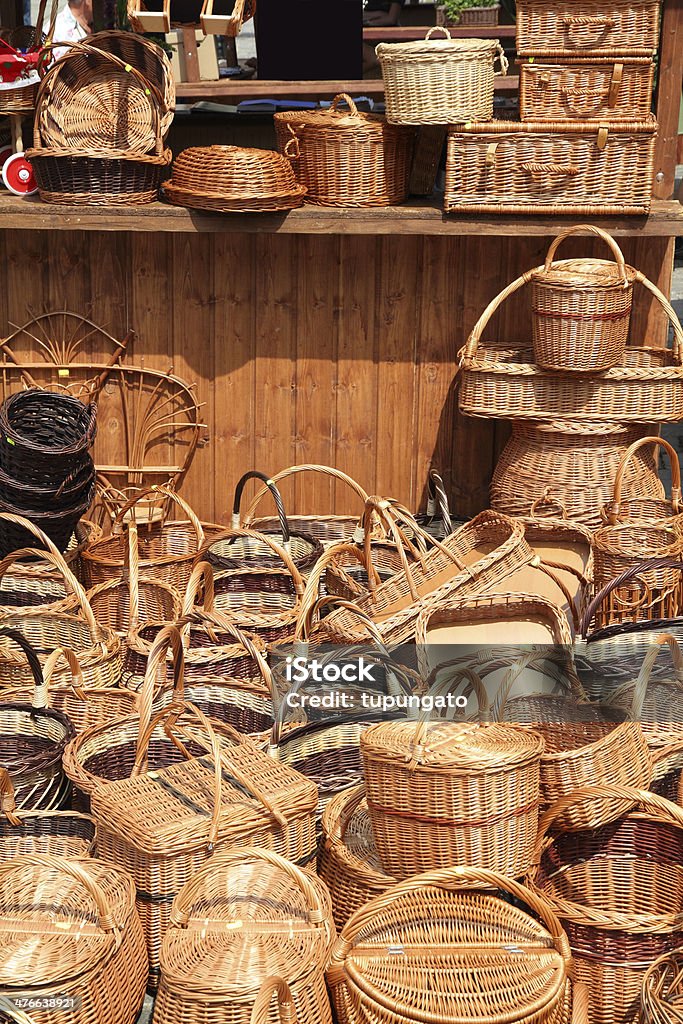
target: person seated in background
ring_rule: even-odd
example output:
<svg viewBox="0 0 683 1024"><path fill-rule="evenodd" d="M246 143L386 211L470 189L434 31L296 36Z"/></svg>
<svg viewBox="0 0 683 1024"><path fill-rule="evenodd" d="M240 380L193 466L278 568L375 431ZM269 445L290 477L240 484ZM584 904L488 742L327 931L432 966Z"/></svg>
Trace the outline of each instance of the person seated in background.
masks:
<svg viewBox="0 0 683 1024"><path fill-rule="evenodd" d="M67 0L57 14L53 36L55 43L64 43L81 41L92 32L93 11L92 0ZM67 52L67 47L56 48L54 52L57 59Z"/></svg>
<svg viewBox="0 0 683 1024"><path fill-rule="evenodd" d="M401 10L405 0L366 0L363 13L363 25L369 27L378 27L393 26L398 24ZM379 65L375 55L374 44L364 43L363 48L363 71L364 77L380 77Z"/></svg>

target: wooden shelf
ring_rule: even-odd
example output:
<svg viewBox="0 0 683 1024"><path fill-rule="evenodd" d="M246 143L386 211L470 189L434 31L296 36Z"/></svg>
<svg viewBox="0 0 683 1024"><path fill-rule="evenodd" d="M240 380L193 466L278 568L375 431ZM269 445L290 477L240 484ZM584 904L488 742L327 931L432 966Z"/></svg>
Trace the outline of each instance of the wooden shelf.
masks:
<svg viewBox="0 0 683 1024"><path fill-rule="evenodd" d="M4 194L0 196L0 229L111 232L163 232L192 234L211 233L233 233L428 236L553 236L568 225L581 221L581 217L488 215L446 216L435 201L413 201L399 207L368 209L305 207L283 214L210 214L167 205L159 202L139 207L91 206L60 206L44 204L37 197L21 198ZM676 201L653 201L651 214L646 217L584 217L619 237L662 237L683 236L683 205Z"/></svg>
<svg viewBox="0 0 683 1024"><path fill-rule="evenodd" d="M227 104L236 104L247 99L266 99L287 98L299 100L331 99L340 93L347 93L353 96L366 96L376 99L384 98L384 82L380 79L369 79L337 82L331 81L296 82L265 80L232 81L224 79L217 81L209 81L180 83L175 87L178 101L218 100ZM516 93L519 88L519 78L515 75L495 78L495 91L501 93Z"/></svg>
<svg viewBox="0 0 683 1024"><path fill-rule="evenodd" d="M402 42L424 40L426 32L430 30L428 26L390 26L388 27L364 27L363 32L363 39L367 42ZM473 26L448 28L451 38L461 39L465 38L496 39L514 39L516 35L516 25L500 25L491 27L485 26Z"/></svg>

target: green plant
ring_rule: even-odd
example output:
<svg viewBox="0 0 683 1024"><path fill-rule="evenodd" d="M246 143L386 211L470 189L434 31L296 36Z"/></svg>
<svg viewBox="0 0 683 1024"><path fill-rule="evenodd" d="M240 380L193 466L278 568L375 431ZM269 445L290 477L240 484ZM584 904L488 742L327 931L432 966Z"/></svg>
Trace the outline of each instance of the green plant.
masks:
<svg viewBox="0 0 683 1024"><path fill-rule="evenodd" d="M456 19L463 10L474 7L492 7L498 5L501 0L445 0L446 15L450 18Z"/></svg>

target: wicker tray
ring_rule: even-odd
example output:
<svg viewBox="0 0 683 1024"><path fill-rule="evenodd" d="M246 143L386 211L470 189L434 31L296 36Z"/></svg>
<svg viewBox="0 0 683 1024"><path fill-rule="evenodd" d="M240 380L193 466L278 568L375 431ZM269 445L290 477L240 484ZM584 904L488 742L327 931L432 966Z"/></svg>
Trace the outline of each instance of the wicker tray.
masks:
<svg viewBox="0 0 683 1024"><path fill-rule="evenodd" d="M594 214L635 215L649 213L651 201L656 120L652 118L608 127L588 122L493 122L449 127L444 208L446 212Z"/></svg>
<svg viewBox="0 0 683 1024"><path fill-rule="evenodd" d="M559 57L555 60L531 58L520 65L520 117L522 121L546 120L561 121L598 121L602 124L646 120L651 111L654 70L654 64L651 57L637 57L629 58L606 56L602 57Z"/></svg>
<svg viewBox="0 0 683 1024"><path fill-rule="evenodd" d="M533 0L517 0L517 50L520 55L559 53L590 54L651 55L656 52L659 42L660 3L655 0Z"/></svg>

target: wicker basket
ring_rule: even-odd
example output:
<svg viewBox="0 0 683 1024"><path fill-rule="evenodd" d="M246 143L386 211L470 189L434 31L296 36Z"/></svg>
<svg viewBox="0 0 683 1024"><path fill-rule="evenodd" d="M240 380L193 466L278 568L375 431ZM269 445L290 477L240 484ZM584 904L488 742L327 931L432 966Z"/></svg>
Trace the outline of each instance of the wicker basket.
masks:
<svg viewBox="0 0 683 1024"><path fill-rule="evenodd" d="M351 540L360 516L360 510L358 516L346 515L320 514L287 515L287 523L296 530L300 530L319 541L324 548L340 541ZM271 481L276 485L285 480L303 473L314 473L330 481L331 488L338 483L344 485L358 497L360 506L364 506L368 498L367 493L354 479L336 468L315 464L303 464L290 467L271 477ZM263 533L277 533L281 526L279 519L269 518L255 518L256 509L270 490L265 485L257 493L242 517L239 524Z"/></svg>
<svg viewBox="0 0 683 1024"><path fill-rule="evenodd" d="M21 483L47 487L64 483L64 478L81 465L94 442L96 431L96 404L84 405L80 400L62 392L51 392L36 387L9 395L0 407L0 466L8 475Z"/></svg>
<svg viewBox="0 0 683 1024"><path fill-rule="evenodd" d="M165 138L173 120L176 98L175 81L170 59L165 51L158 45L135 32L108 30L88 37L87 42L89 46L111 53L129 65L135 67L146 80L155 86L162 100L160 127L161 136Z"/></svg>
<svg viewBox="0 0 683 1024"><path fill-rule="evenodd" d="M517 48L520 55L598 55L602 54L626 56L637 55L654 55L659 45L660 3L656 0L583 0L553 0L552 4L544 0L517 0Z"/></svg>
<svg viewBox="0 0 683 1024"><path fill-rule="evenodd" d="M0 609L4 612L10 612L18 609L39 608L45 611L71 611L79 604L76 595L72 593L59 572L49 562L14 559L14 552L3 560L0 570ZM27 519L9 513L0 513L0 532L7 526L18 528L29 537L33 547L51 551L55 555L59 555L59 551L47 535ZM70 557L66 554L65 561Z"/></svg>
<svg viewBox="0 0 683 1024"><path fill-rule="evenodd" d="M156 984L161 942L169 920L172 898L219 846L257 845L272 849L301 867L315 858L315 828L316 786L298 773L266 756L252 741L224 725L221 738L203 714L187 705L201 730L177 723L172 734L183 743L192 740L208 746L210 754L193 758L141 775L150 737L167 712L153 718L146 732L140 735L133 777L99 787L92 795L92 812L98 824L98 851L104 860L124 866L135 879L150 958L150 984Z"/></svg>
<svg viewBox="0 0 683 1024"><path fill-rule="evenodd" d="M284 156L265 150L216 145L208 147L194 147L185 149L176 159L173 168L172 179L164 185L164 196L174 205L224 212L262 212L295 209L303 204L306 188L298 184L291 166Z"/></svg>
<svg viewBox="0 0 683 1024"><path fill-rule="evenodd" d="M458 26L482 26L492 27L498 25L500 8L499 3L493 5L484 7L474 6L466 8L460 12Z"/></svg>
<svg viewBox="0 0 683 1024"><path fill-rule="evenodd" d="M50 148L34 143L34 148L27 150L27 158L31 161L41 199L45 203L71 205L142 205L156 201L164 172L171 162L171 150L150 154L120 154L111 157L96 149L84 149Z"/></svg>
<svg viewBox="0 0 683 1024"><path fill-rule="evenodd" d="M335 98L329 110L286 112L275 113L274 120L279 151L290 159L299 183L307 189L307 201L316 205L366 207L397 205L407 198L415 136L414 130L389 124L383 116L359 112L350 96L342 94ZM338 109L343 101L349 106L348 112Z"/></svg>
<svg viewBox="0 0 683 1024"><path fill-rule="evenodd" d="M161 960L162 978L155 1009L156 1024L178 1024L193 1020L208 1020L207 1008L220 1006L218 1019L227 1024L266 1024L274 1018L268 1011L275 987L283 991L282 1023L332 1024L323 968L333 931L329 894L317 878L308 875L274 853L249 847L215 855L181 890L174 901L171 924L164 941ZM201 929L201 953L198 961L195 934ZM206 920L206 908L211 906L210 922Z"/></svg>
<svg viewBox="0 0 683 1024"><path fill-rule="evenodd" d="M683 530L665 520L637 520L602 527L593 535L593 547L595 563L595 587L600 590L627 570L639 566L647 559L671 560L673 564L641 569L636 580L626 584L614 586L595 612L595 625L600 627L631 620L636 612L639 618L659 619L677 616L681 608L681 574L675 563L683 557Z"/></svg>
<svg viewBox="0 0 683 1024"><path fill-rule="evenodd" d="M452 39L448 28L429 29L423 41L400 43L380 43L376 50L384 79L387 120L392 124L421 126L430 124L443 125L471 121L490 121L493 117L495 62L499 60L501 74L507 74L508 63L500 44L497 40ZM442 32L446 38L432 39L434 32Z"/></svg>
<svg viewBox="0 0 683 1024"><path fill-rule="evenodd" d="M637 122L598 126L593 123L531 122L517 123L501 121L449 127L444 207L446 212L467 212L525 214L642 215L648 213L651 205L656 121L653 117Z"/></svg>
<svg viewBox="0 0 683 1024"><path fill-rule="evenodd" d="M681 1007L683 1003L683 950L676 950L660 957L648 968L643 977L641 993L641 1024L678 1024L681 1018Z"/></svg>
<svg viewBox="0 0 683 1024"><path fill-rule="evenodd" d="M511 726L441 722L413 724L398 722L373 725L360 737L369 812L378 855L386 873L398 879L455 863L489 868L515 878L525 875L530 867L538 817L540 759L544 744L537 736Z"/></svg>
<svg viewBox="0 0 683 1024"><path fill-rule="evenodd" d="M329 889L332 901L335 924L340 931L352 915L374 897L380 895L398 881L385 874L377 854L363 785L359 785L338 793L328 802L322 817L323 838L319 860L319 874Z"/></svg>
<svg viewBox="0 0 683 1024"><path fill-rule="evenodd" d="M34 73L23 81L15 82L0 89L0 115L21 114L33 114L40 80L38 74Z"/></svg>
<svg viewBox="0 0 683 1024"><path fill-rule="evenodd" d="M0 769L0 864L26 854L49 854L61 857L78 858L87 857L92 854L96 840L96 829L94 818L77 812L57 810L17 811L14 790L11 778L4 768Z"/></svg>
<svg viewBox="0 0 683 1024"><path fill-rule="evenodd" d="M602 123L637 122L647 119L651 111L654 73L654 64L651 57L633 57L611 56L587 58L558 55L556 61L545 58L520 63L520 117L522 121L594 121Z"/></svg>
<svg viewBox="0 0 683 1024"><path fill-rule="evenodd" d="M0 945L4 953L0 970L0 996L20 1007L23 999L31 1009L28 1019L36 1024L51 1024L62 1012L72 1024L134 1020L141 1009L145 991L146 965L143 932L135 909L135 885L126 873L93 860L67 860L60 857L35 854L0 865L0 903L4 909L0 923Z"/></svg>
<svg viewBox="0 0 683 1024"><path fill-rule="evenodd" d="M574 979L587 985L591 993L589 1012L591 1024L629 1023L637 1021L641 981L648 966L661 955L681 945L683 884L683 810L663 799L648 792L620 787L597 787L578 790L557 803L540 819L537 849L538 867L533 887L548 900L567 931L574 961ZM609 825L568 832L556 828L557 817L586 801L594 801L598 796L603 803L629 801L635 808Z"/></svg>
<svg viewBox="0 0 683 1024"><path fill-rule="evenodd" d="M533 555L524 538L522 525L504 516L488 511L482 513L443 542L432 539L433 549L419 562L377 586L370 564L365 562L359 549L354 546L346 546L345 551L354 553L369 575L370 593L358 599L358 609L375 623L382 640L387 644L396 645L414 639L416 619L426 604L457 597L462 599L477 594L487 593L515 571L533 560ZM367 627L357 613L343 608L334 611L320 623L320 634L330 642L349 643L367 637ZM319 582L326 570L327 564L336 558L344 546L338 546L325 553L310 576L303 602L301 616L304 620L318 597Z"/></svg>
<svg viewBox="0 0 683 1024"><path fill-rule="evenodd" d="M682 522L683 509L681 502L681 474L679 458L674 448L663 438L655 436L644 438L632 445L624 455L615 476L612 501L603 507L601 514L604 523L612 526L626 522L633 523L656 520L678 528ZM624 476L631 460L638 451L646 446L659 447L668 458L671 476L671 500L636 496L623 500Z"/></svg>
<svg viewBox="0 0 683 1024"><path fill-rule="evenodd" d="M534 272L532 277L533 343L535 361L542 369L593 373L622 363L629 332L633 287L631 278L636 272L626 267L622 252L612 237L600 229L591 226L568 228L555 238L549 249L543 270ZM568 237L586 232L597 235L609 246L616 262L592 259L554 260L559 245Z"/></svg>
<svg viewBox="0 0 683 1024"><path fill-rule="evenodd" d="M387 890L357 911L345 925L332 950L327 978L339 1024L408 1024L417 1020L425 1024L473 1020L513 1024L564 1024L570 1019L572 966L568 939L548 901L523 885L494 872L457 866L423 875ZM579 1011L579 988L575 992L574 1021L578 1024L586 1018ZM581 992L581 1006L585 1005L587 993Z"/></svg>
<svg viewBox="0 0 683 1024"><path fill-rule="evenodd" d="M522 421L513 423L512 436L503 450L493 475L490 492L491 504L494 509L511 516L528 516L534 503L548 494L565 508L569 519L591 529L597 529L601 524L600 510L612 493L610 484L628 447L649 432L648 427L564 422L529 423ZM628 487L637 485L643 494L659 499L663 494L663 487L658 477L654 455L650 452L640 452L628 469Z"/></svg>

